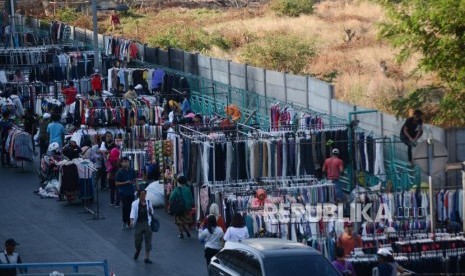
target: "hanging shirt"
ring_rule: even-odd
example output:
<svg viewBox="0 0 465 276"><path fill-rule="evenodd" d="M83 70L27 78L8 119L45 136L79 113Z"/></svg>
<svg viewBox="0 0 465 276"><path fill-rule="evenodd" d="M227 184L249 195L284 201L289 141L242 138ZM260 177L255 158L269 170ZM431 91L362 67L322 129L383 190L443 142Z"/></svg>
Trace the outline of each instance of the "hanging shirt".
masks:
<svg viewBox="0 0 465 276"><path fill-rule="evenodd" d="M65 97L65 103L66 105L70 105L76 102L77 89L73 86L72 86L63 90L62 93Z"/></svg>
<svg viewBox="0 0 465 276"><path fill-rule="evenodd" d="M91 79L91 82L92 90L95 91L99 92L102 91L102 79L100 75L96 74L94 74Z"/></svg>

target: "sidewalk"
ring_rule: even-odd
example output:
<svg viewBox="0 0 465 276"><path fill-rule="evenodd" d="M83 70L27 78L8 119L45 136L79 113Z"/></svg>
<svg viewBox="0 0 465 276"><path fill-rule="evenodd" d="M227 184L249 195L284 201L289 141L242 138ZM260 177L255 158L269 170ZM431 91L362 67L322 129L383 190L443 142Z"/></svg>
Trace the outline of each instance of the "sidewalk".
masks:
<svg viewBox="0 0 465 276"><path fill-rule="evenodd" d="M146 275L207 275L202 245L198 241L194 232L191 239L178 240L177 235L177 230L172 217L168 215L161 209L155 209L161 223L160 232L154 233L152 244L153 250L150 257L154 264L143 264L143 252L137 261L133 261L134 249L134 241L133 230L121 230L121 208L110 207L108 191L99 192L101 215L106 219L98 220L93 220L93 215L85 212L84 205L80 203L71 205L67 202L58 202L53 198L42 199L32 192L38 188L39 182L34 170L30 165L26 165L23 173L14 168L0 168L0 239L3 251L3 242L8 238L14 238L20 245L16 247L24 262L76 262L108 260L110 271L115 271L117 276Z"/></svg>

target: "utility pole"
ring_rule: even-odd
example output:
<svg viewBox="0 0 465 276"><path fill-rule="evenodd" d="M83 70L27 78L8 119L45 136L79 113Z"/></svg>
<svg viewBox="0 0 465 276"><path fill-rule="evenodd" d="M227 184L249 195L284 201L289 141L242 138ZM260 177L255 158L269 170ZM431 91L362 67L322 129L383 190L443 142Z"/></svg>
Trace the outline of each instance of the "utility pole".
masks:
<svg viewBox="0 0 465 276"><path fill-rule="evenodd" d="M100 66L100 57L98 43L98 35L97 6L97 0L92 0L92 6L93 26L93 42L94 62L94 69L101 69Z"/></svg>
<svg viewBox="0 0 465 276"><path fill-rule="evenodd" d="M10 0L10 36L9 43L13 45L13 49L15 46L15 37L16 33L15 20L15 11L14 0Z"/></svg>

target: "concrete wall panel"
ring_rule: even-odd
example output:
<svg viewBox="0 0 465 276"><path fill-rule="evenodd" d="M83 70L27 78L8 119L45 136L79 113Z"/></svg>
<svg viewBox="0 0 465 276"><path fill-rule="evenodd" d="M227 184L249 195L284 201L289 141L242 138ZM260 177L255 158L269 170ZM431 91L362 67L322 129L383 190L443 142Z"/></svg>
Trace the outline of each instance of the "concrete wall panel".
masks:
<svg viewBox="0 0 465 276"><path fill-rule="evenodd" d="M246 67L244 64L240 64L232 62L230 64L230 71L231 75L242 77L246 78Z"/></svg>
<svg viewBox="0 0 465 276"><path fill-rule="evenodd" d="M280 85L270 84L272 83L267 83L266 87L266 91L267 97L276 98L276 99L284 101L285 99L284 87Z"/></svg>
<svg viewBox="0 0 465 276"><path fill-rule="evenodd" d="M175 70L182 71L184 71L184 51L179 49L170 49L169 51L170 63L170 67Z"/></svg>
<svg viewBox="0 0 465 276"><path fill-rule="evenodd" d="M195 54L183 51L184 67L184 71L188 73L195 74L197 74L197 59Z"/></svg>
<svg viewBox="0 0 465 276"><path fill-rule="evenodd" d="M303 91L291 88L288 87L287 92L287 99L288 101L300 106L302 106L305 102L306 98L305 91Z"/></svg>
<svg viewBox="0 0 465 276"><path fill-rule="evenodd" d="M168 51L160 49L158 51L158 59L159 65L167 67L169 67L169 58Z"/></svg>
<svg viewBox="0 0 465 276"><path fill-rule="evenodd" d="M236 87L242 89L246 89L246 81L245 77L240 77L235 75L231 75L231 86Z"/></svg>
<svg viewBox="0 0 465 276"><path fill-rule="evenodd" d="M214 71L218 71L226 73L228 73L228 61L226 60L212 58L212 66Z"/></svg>
<svg viewBox="0 0 465 276"><path fill-rule="evenodd" d="M306 89L305 84L306 86L306 77L304 76L296 76L298 75L287 74L286 77L286 85L288 89L291 88L298 90L305 91Z"/></svg>
<svg viewBox="0 0 465 276"><path fill-rule="evenodd" d="M282 86L284 86L284 74L279 72L274 71L266 70L266 81L267 83Z"/></svg>
<svg viewBox="0 0 465 276"><path fill-rule="evenodd" d="M247 76L248 80L254 80L264 82L264 70L261 68L251 66L247 66Z"/></svg>
<svg viewBox="0 0 465 276"><path fill-rule="evenodd" d="M200 55L199 53L198 58L198 65L199 67L210 68L210 58L203 55Z"/></svg>

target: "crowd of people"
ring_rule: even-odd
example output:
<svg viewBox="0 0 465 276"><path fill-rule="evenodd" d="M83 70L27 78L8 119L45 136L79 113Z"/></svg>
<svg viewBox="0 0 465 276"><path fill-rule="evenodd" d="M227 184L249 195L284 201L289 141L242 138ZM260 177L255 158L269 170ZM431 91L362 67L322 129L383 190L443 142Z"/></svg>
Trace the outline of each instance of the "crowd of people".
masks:
<svg viewBox="0 0 465 276"><path fill-rule="evenodd" d="M154 212L151 204L146 198L146 191L139 188L134 169L130 167L130 159L121 156L121 150L115 142L115 138L112 132L107 132L98 144L92 145L90 141L78 141L71 139L67 141L65 127L62 122L63 114L68 114L79 96L73 82L69 81L68 86L61 91L64 101L64 110L49 110L39 118L30 107L24 111L20 98L14 90L4 92L1 96L4 101L9 101L14 108L9 110L2 110L2 117L0 121L0 134L2 145L2 166L11 166L5 148L6 134L14 124L21 125L32 137L37 133L40 157L52 153L58 153L69 159L84 158L91 160L97 170L95 181L97 188L110 190L110 205L116 208L121 207L123 229L134 229L135 241L135 249L134 260L138 259L144 242L145 246L144 263L151 264L150 256L152 237L151 224ZM226 227L225 220L221 217L218 205L212 203L209 212L200 225L198 238L204 245L204 255L208 266L211 259L223 246L226 241L240 241L250 237L243 216L238 213L234 214L231 225ZM179 232L178 237L182 239L191 237L191 230L195 224L194 198L185 176L178 176L177 181L178 186L170 193L169 202L171 211L174 215L174 220ZM186 96L181 104L172 100L165 102L164 109L163 138L165 139L174 134L173 125L180 123L199 125L203 124L203 116L193 113ZM361 238L355 233L351 222L345 222L344 233L337 238L336 259L332 264L342 275L355 275L354 266L344 259L353 252L355 248L362 246ZM322 170L327 179L335 183L337 203L345 201L342 185L339 180L345 169L337 148L332 148L330 157L325 160ZM407 120L401 131L401 139L408 147L409 161L412 162L411 152L422 133L421 111L416 110L413 117ZM396 271L402 272L402 268L395 263L389 250L381 249L377 252L379 257L378 276L395 275ZM144 93L141 85L130 85L127 92L121 85L114 91L115 96L128 100L136 99ZM0 263L21 262L20 256L14 254L14 246L18 244L10 238L5 244L6 248L4 258L0 254ZM262 207L266 200L265 192L257 191L257 197L253 204ZM160 179L160 170L158 166L151 180ZM138 118L138 125L146 125L146 118L142 116ZM88 93L90 97L99 97L95 91ZM15 76L19 81L21 75Z"/></svg>

